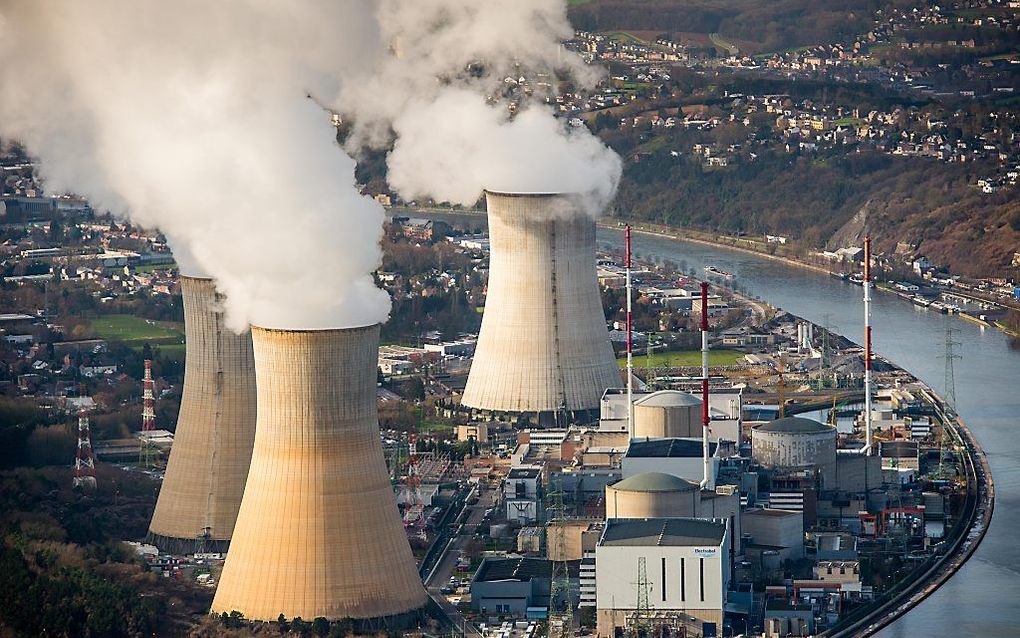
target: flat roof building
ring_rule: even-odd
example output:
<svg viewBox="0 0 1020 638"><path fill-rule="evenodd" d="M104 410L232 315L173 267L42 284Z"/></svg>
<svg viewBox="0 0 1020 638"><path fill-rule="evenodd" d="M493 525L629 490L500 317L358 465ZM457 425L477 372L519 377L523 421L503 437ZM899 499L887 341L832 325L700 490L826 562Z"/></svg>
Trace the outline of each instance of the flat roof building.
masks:
<svg viewBox="0 0 1020 638"><path fill-rule="evenodd" d="M637 582L648 586L649 602L658 620L673 615L676 623L689 623L692 618L703 624L705 632L721 628L731 572L729 531L725 523L693 518L646 518L642 519L609 519L595 550L597 635L607 638L615 636L618 630L625 631L648 619L639 618Z"/></svg>

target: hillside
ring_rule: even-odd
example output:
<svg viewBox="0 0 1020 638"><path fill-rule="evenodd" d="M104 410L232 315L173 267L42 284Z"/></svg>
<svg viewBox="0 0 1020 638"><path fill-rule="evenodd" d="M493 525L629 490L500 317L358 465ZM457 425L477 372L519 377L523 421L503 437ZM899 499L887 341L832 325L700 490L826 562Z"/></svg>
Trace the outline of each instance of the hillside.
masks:
<svg viewBox="0 0 1020 638"><path fill-rule="evenodd" d="M872 0L775 0L768 2L757 0L574 0L570 9L570 17L576 28L591 31L637 31L667 34L719 34L728 41L735 42L745 54L789 49L851 36L866 30L876 9L895 2Z"/></svg>
<svg viewBox="0 0 1020 638"><path fill-rule="evenodd" d="M1008 273L1014 251L1020 250L1020 203L1008 192L985 195L972 185L981 168L970 165L946 165L920 158L902 158L873 152L826 159L765 154L755 162L726 169L711 169L674 157L665 149L628 164L616 204L616 215L672 225L711 229L727 233L776 234L788 236L807 249L821 248L867 204L868 220L878 250L893 252L898 242L906 242L958 273L979 276Z"/></svg>

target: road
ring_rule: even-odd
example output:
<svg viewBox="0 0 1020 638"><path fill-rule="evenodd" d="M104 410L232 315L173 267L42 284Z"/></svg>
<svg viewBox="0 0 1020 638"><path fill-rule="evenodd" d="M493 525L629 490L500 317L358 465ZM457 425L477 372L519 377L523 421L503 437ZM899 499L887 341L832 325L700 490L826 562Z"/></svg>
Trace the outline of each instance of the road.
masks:
<svg viewBox="0 0 1020 638"><path fill-rule="evenodd" d="M468 506L465 521L461 533L452 539L426 583L429 594L446 613L454 624L463 628L463 635L471 637L480 637L481 635L473 625L469 624L457 608L439 591L449 580L456 566L456 563L484 517L486 509L492 506L493 498L493 490L486 487L480 495L477 503L473 506Z"/></svg>

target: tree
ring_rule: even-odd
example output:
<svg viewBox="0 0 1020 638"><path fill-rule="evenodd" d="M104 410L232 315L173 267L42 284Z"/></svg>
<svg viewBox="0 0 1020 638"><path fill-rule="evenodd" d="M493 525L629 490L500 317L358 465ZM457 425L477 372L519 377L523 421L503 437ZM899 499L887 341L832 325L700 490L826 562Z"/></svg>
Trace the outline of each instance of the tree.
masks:
<svg viewBox="0 0 1020 638"><path fill-rule="evenodd" d="M286 633L289 629L289 624L284 614L282 612L278 617L276 623L279 631L281 635Z"/></svg>
<svg viewBox="0 0 1020 638"><path fill-rule="evenodd" d="M330 627L329 621L324 617L315 617L312 623L312 631L316 636L325 637L329 633Z"/></svg>

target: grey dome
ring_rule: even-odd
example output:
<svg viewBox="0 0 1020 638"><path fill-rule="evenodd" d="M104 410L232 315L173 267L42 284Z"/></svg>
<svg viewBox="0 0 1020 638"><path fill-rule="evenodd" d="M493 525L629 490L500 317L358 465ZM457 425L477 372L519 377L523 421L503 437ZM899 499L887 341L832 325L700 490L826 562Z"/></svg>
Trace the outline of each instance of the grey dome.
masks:
<svg viewBox="0 0 1020 638"><path fill-rule="evenodd" d="M699 484L673 475L659 472L648 472L631 476L610 486L615 490L634 492L685 492L699 489Z"/></svg>

